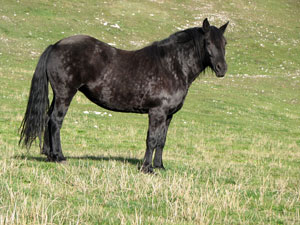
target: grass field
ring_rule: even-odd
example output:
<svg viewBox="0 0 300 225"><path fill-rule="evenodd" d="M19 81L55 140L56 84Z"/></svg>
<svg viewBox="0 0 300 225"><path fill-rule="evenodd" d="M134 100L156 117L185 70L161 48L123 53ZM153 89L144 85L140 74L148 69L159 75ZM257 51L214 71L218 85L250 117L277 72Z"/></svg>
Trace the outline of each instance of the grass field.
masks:
<svg viewBox="0 0 300 225"><path fill-rule="evenodd" d="M195 0L172 1L168 0L116 1L76 0L72 1L2 0L0 8L0 215L0 224L300 224L300 15L300 2L293 0L261 0L251 1L237 0L209 1ZM183 108L175 116L170 127L164 153L165 171L156 171L156 175L141 174L137 169L144 155L148 120L146 115L109 112L91 103L81 94L76 95L65 119L62 131L62 145L64 153L68 160L67 164L47 163L39 153L37 144L28 151L18 146L18 130L25 111L32 75L40 55L46 47L64 37L76 34L88 34L120 48L131 50L140 48L168 36L179 29L201 25L207 16L212 25L220 26L229 20L230 24L226 33L228 42L227 53L228 73L224 79L218 79L210 72L200 76L191 87Z"/></svg>

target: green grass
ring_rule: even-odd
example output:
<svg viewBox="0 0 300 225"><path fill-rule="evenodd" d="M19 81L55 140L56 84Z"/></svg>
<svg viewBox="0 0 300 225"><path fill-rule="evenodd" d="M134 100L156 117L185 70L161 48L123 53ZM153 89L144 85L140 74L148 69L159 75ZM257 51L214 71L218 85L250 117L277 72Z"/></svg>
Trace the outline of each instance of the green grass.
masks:
<svg viewBox="0 0 300 225"><path fill-rule="evenodd" d="M299 2L293 0L221 1L94 1L20 1L2 0L0 11L0 224L300 224L300 31ZM148 121L146 115L109 112L94 105L81 94L76 95L66 117L62 131L62 145L64 153L68 158L68 164L46 163L36 144L30 151L18 147L18 131L26 106L31 78L39 56L48 45L64 37L78 33L88 34L122 49L137 49L156 40L162 39L181 28L200 26L206 16L213 25L220 26L229 20L230 24L225 34L228 40L227 55L229 70L225 79L218 79L210 73L200 76L191 87L183 108L175 116L170 126L164 153L164 164L167 171L156 171L156 175L141 174L138 169L144 154ZM103 116L93 112L108 112ZM114 28L115 23L119 25L120 29Z"/></svg>

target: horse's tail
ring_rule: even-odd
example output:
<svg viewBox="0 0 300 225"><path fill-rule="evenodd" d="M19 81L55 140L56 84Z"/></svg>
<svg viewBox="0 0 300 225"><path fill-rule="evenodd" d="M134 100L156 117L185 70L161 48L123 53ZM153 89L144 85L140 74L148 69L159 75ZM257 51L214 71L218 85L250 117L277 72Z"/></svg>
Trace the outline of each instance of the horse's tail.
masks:
<svg viewBox="0 0 300 225"><path fill-rule="evenodd" d="M32 79L31 84L30 92L25 115L20 127L19 132L20 130L20 135L19 146L23 142L24 146L29 149L34 141L38 136L40 141L40 148L41 146L41 137L44 131L46 122L46 114L49 108L48 89L47 63L48 56L51 51L53 46L51 44L42 54L39 60Z"/></svg>

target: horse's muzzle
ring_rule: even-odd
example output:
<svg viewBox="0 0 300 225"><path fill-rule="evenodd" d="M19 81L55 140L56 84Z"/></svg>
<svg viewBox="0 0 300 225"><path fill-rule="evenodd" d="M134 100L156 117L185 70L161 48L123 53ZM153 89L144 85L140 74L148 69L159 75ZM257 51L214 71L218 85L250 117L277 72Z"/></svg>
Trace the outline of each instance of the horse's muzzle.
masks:
<svg viewBox="0 0 300 225"><path fill-rule="evenodd" d="M215 66L214 70L216 74L217 77L224 77L227 71L227 66L226 62L222 63L219 63Z"/></svg>

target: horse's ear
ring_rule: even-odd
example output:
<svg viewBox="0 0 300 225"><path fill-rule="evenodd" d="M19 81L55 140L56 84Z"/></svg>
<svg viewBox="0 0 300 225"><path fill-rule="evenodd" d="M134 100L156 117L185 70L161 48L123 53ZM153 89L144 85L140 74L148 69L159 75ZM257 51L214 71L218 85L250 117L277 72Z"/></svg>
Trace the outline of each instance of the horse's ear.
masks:
<svg viewBox="0 0 300 225"><path fill-rule="evenodd" d="M202 28L204 32L204 33L208 33L210 30L210 25L207 18L203 21L203 25Z"/></svg>
<svg viewBox="0 0 300 225"><path fill-rule="evenodd" d="M228 22L219 28L222 32L224 34L225 31L227 27L228 23L229 25L229 20Z"/></svg>

